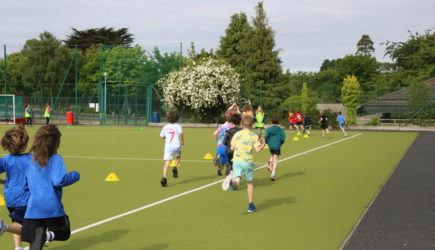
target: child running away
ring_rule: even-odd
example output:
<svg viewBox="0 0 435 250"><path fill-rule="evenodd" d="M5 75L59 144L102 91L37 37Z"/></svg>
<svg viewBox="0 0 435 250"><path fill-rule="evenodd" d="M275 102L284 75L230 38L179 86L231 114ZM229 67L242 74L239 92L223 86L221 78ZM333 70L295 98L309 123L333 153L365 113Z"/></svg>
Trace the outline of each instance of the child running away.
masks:
<svg viewBox="0 0 435 250"><path fill-rule="evenodd" d="M7 130L1 140L1 144L4 150L8 150L10 154L0 159L0 173L6 172L6 180L0 180L1 183L5 185L4 190L6 205L12 220L12 225L21 231L21 229L26 211L28 201L30 193L27 187L26 176L27 170L32 162L32 155L25 152L28 143L29 137L23 125L13 127ZM14 234L13 237L16 250L22 249L21 238L19 234Z"/></svg>
<svg viewBox="0 0 435 250"><path fill-rule="evenodd" d="M247 188L248 202L249 202L247 211L250 213L257 211L254 202L253 167L254 167L253 158L253 150L260 153L264 147L263 138L260 141L258 136L253 132L251 130L253 122L253 117L249 115L243 115L242 120L242 125L243 129L234 135L231 142L231 149L234 150L233 165L233 174L228 176L225 179L222 188L227 191L230 186L236 189L240 185L240 181L242 177L246 179Z"/></svg>
<svg viewBox="0 0 435 250"><path fill-rule="evenodd" d="M164 187L168 186L167 179L167 174L170 164L172 159L174 154L176 158L176 163L172 170L174 178L178 178L178 166L180 165L181 153L181 148L184 144L184 139L182 131L182 127L176 123L179 119L179 115L178 111L170 111L167 116L167 121L170 123L165 125L162 129L160 133L160 137L165 140L164 157L163 176L160 182L163 188Z"/></svg>
<svg viewBox="0 0 435 250"><path fill-rule="evenodd" d="M347 136L347 134L345 130L345 125L346 121L344 116L343 116L342 112L338 112L338 114L337 118L336 118L340 128L344 136Z"/></svg>
<svg viewBox="0 0 435 250"><path fill-rule="evenodd" d="M279 119L275 116L272 120L272 122L273 126L269 127L266 131L266 133L265 138L269 148L271 155L270 159L268 163L268 169L271 173L270 180L275 182L276 178L276 173L279 155L281 155L281 146L285 141L285 133L283 129L278 125L279 123Z"/></svg>
<svg viewBox="0 0 435 250"><path fill-rule="evenodd" d="M61 133L56 125L49 124L40 127L35 135L35 139L30 151L33 153L33 162L28 168L26 177L30 194L25 215L21 234L22 240L30 243L30 250L38 250L42 249L46 241L65 241L69 239L71 234L69 219L65 212L64 207L61 201L62 195L62 188L75 183L80 180L80 174L75 171L67 172L65 164L61 155L56 153L60 145Z"/></svg>

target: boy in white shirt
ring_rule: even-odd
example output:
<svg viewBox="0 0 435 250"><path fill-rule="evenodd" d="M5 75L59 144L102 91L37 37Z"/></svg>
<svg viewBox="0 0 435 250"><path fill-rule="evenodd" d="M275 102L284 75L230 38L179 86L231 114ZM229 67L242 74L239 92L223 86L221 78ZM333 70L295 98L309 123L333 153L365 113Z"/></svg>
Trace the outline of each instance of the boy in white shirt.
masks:
<svg viewBox="0 0 435 250"><path fill-rule="evenodd" d="M172 159L174 154L176 158L176 166L172 170L174 179L178 177L178 171L177 167L179 166L181 157L181 148L184 144L184 139L181 126L176 123L179 118L179 113L176 111L170 111L167 116L167 120L169 123L165 125L162 129L160 133L160 137L165 140L164 156L163 177L160 182L163 188L164 187L168 186L167 181L167 174L170 164Z"/></svg>

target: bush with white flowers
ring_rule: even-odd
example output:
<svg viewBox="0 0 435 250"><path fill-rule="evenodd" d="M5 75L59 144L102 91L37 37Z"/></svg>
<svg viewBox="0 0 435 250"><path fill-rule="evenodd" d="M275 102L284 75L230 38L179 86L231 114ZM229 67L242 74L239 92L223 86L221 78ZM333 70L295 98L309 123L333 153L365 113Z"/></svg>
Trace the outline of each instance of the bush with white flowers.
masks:
<svg viewBox="0 0 435 250"><path fill-rule="evenodd" d="M220 61L208 58L205 62L197 63L193 62L188 66L179 71L173 72L158 82L162 88L164 102L167 109L181 108L190 110L198 114L204 114L212 112L220 112L237 100L240 92L240 83L239 76L232 67Z"/></svg>

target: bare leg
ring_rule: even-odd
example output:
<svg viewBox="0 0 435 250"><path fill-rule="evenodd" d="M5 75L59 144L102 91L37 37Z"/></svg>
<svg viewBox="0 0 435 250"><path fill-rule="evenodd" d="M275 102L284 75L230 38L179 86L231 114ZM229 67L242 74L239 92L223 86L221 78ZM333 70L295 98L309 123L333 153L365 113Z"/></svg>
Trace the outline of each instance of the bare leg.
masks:
<svg viewBox="0 0 435 250"><path fill-rule="evenodd" d="M21 234L21 230L22 226L18 224L9 224L6 230L7 232L19 235Z"/></svg>
<svg viewBox="0 0 435 250"><path fill-rule="evenodd" d="M255 203L254 202L254 186L252 181L248 182L246 182L247 186L248 202L251 204Z"/></svg>
<svg viewBox="0 0 435 250"><path fill-rule="evenodd" d="M236 177L236 178L232 180L232 187L237 188L240 184L240 177ZM231 174L232 176L232 173Z"/></svg>
<svg viewBox="0 0 435 250"><path fill-rule="evenodd" d="M169 168L170 162L170 160L166 160L164 161L163 172L163 177L166 178L167 178L167 173Z"/></svg>
<svg viewBox="0 0 435 250"><path fill-rule="evenodd" d="M271 177L275 177L277 167L278 161L278 155L274 154L272 157L273 160L272 161L273 165Z"/></svg>
<svg viewBox="0 0 435 250"><path fill-rule="evenodd" d="M15 248L18 248L22 246L21 238L20 234L14 234L13 237L15 245ZM19 230L21 231L21 227L23 227L18 223L14 222L13 225L20 228Z"/></svg>

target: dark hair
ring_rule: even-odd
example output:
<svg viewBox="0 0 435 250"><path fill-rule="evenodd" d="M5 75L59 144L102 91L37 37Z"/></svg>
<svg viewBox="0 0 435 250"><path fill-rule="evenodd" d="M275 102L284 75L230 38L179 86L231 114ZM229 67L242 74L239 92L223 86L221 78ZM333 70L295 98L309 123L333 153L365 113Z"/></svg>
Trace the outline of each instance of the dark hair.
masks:
<svg viewBox="0 0 435 250"><path fill-rule="evenodd" d="M339 110L338 115L342 115L342 112L340 111Z"/></svg>
<svg viewBox="0 0 435 250"><path fill-rule="evenodd" d="M170 111L167 115L167 121L170 123L175 123L177 122L179 118L179 114L178 111L174 110L172 111Z"/></svg>
<svg viewBox="0 0 435 250"><path fill-rule="evenodd" d="M242 117L240 113L233 113L231 119L231 120L235 126L236 125L239 126L241 122Z"/></svg>
<svg viewBox="0 0 435 250"><path fill-rule="evenodd" d="M243 115L242 118L242 127L245 128L251 128L253 123L253 117L249 115Z"/></svg>
<svg viewBox="0 0 435 250"><path fill-rule="evenodd" d="M27 147L29 137L25 129L24 125L20 125L11 128L6 131L2 139L1 140L1 144L4 150L8 150L11 154L17 154L24 153L24 152Z"/></svg>
<svg viewBox="0 0 435 250"><path fill-rule="evenodd" d="M279 118L275 116L274 118L273 116L271 122L272 120L272 124L279 124Z"/></svg>
<svg viewBox="0 0 435 250"><path fill-rule="evenodd" d="M30 150L34 154L33 159L34 163L36 161L40 166L45 167L48 163L49 158L53 155L57 153L57 149L59 148L60 144L61 133L56 125L52 124L48 124L43 126L39 128L35 135L35 139L33 144Z"/></svg>

